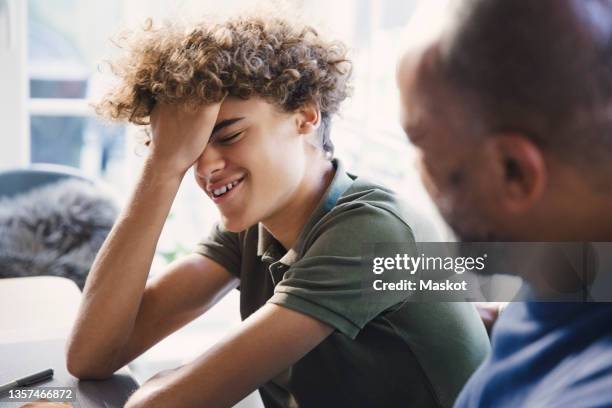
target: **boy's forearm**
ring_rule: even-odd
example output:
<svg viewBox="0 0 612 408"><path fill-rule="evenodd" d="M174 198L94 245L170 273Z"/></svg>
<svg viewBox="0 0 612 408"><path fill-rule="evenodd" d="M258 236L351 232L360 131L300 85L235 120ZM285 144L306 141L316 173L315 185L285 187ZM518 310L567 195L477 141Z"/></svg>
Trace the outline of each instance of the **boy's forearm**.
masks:
<svg viewBox="0 0 612 408"><path fill-rule="evenodd" d="M68 355L68 366L78 373L89 375L83 366L85 359L103 373L109 374L116 369L117 359L130 336L139 308L158 239L180 184L182 177L164 174L161 169L156 168L154 160L148 160L145 164L139 181L127 206L118 219L99 252L93 265L86 283L78 316L69 342Z"/></svg>
<svg viewBox="0 0 612 408"><path fill-rule="evenodd" d="M145 407L150 408L171 406L176 408L180 408L189 402L184 397L180 395L180 391L172 387L172 379L181 368L178 368L164 371L147 380L144 384L133 393L125 404L125 408L132 408Z"/></svg>
<svg viewBox="0 0 612 408"><path fill-rule="evenodd" d="M227 336L195 360L178 368L160 373L145 382L130 398L126 404L126 408L185 407L221 407L232 406L251 392L292 365L320 343L333 331L332 327L305 314L280 306L268 303L253 314Z"/></svg>

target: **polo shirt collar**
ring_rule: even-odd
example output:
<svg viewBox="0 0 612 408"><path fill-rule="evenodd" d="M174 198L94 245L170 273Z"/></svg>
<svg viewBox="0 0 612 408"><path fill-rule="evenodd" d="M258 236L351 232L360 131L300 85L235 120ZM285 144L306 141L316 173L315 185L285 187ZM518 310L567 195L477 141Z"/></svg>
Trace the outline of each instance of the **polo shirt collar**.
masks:
<svg viewBox="0 0 612 408"><path fill-rule="evenodd" d="M282 256L282 246L264 226L261 222L258 225L258 242L257 255L274 261L278 260L289 267L299 259L299 254L303 252L306 239L312 229L336 204L340 196L349 188L353 181L338 159L333 159L332 162L336 170L332 180L319 203L302 229L293 247Z"/></svg>

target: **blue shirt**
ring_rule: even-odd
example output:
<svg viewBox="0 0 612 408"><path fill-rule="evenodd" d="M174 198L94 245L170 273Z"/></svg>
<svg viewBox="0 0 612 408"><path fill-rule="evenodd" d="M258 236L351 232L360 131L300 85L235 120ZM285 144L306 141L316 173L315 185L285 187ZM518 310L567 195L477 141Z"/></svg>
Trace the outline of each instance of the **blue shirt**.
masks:
<svg viewBox="0 0 612 408"><path fill-rule="evenodd" d="M519 302L509 305L501 315L493 330L491 354L469 380L457 400L454 408L493 407L569 407L573 408L588 407L612 407L612 303L552 303Z"/></svg>

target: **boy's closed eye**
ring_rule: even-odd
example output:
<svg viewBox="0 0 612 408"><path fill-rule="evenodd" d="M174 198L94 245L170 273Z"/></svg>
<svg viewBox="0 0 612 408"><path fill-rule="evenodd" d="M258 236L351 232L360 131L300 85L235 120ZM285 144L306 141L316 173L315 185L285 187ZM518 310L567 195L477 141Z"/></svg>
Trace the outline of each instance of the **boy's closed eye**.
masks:
<svg viewBox="0 0 612 408"><path fill-rule="evenodd" d="M233 118L225 119L214 125L212 132L210 142L220 143L222 144L226 141L228 141L242 132L235 131L231 131L230 128L234 127L234 129L239 126L236 124L244 119L244 117L237 117ZM222 129L225 133L225 136L221 136Z"/></svg>
<svg viewBox="0 0 612 408"><path fill-rule="evenodd" d="M240 131L228 134L227 136L217 137L214 140L215 143L225 145L231 144L239 140L245 131L243 130Z"/></svg>

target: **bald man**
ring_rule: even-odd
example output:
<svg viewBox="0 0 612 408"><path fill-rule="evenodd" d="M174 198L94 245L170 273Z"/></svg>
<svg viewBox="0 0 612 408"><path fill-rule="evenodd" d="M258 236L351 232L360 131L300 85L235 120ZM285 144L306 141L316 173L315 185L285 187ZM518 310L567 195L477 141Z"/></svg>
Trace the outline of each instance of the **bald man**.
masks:
<svg viewBox="0 0 612 408"><path fill-rule="evenodd" d="M398 78L402 103L402 124L410 140L420 152L422 179L444 217L461 239L468 241L612 241L612 0L477 0L464 3L457 17L436 40L420 51L407 54L400 63ZM500 317L492 334L492 353L467 384L457 401L455 407L612 407L612 305L607 303L527 303L512 303ZM537 284L539 276L523 276L532 286Z"/></svg>

